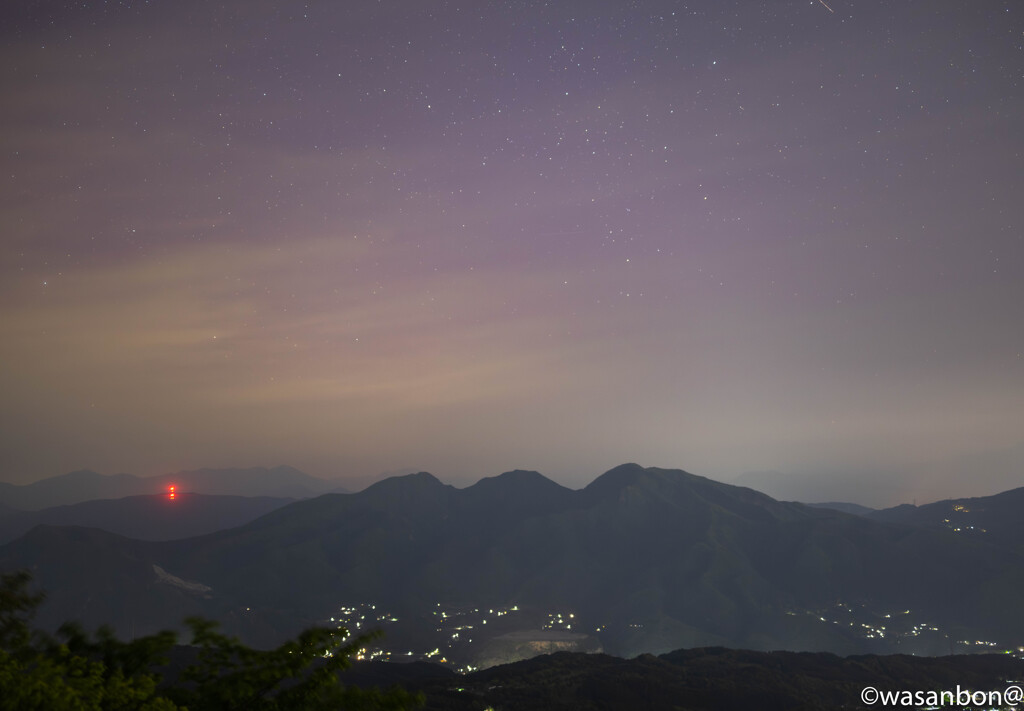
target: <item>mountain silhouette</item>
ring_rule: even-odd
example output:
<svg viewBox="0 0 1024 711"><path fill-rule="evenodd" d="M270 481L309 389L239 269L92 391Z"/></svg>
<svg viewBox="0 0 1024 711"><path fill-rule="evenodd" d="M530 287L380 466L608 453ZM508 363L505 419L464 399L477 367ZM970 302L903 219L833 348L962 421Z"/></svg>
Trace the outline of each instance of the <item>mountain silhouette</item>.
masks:
<svg viewBox="0 0 1024 711"><path fill-rule="evenodd" d="M858 637L852 620L827 619L821 609L855 609L879 616L905 611L943 631L937 648L921 648L923 652L948 653L954 640L981 639L1016 645L1024 640L1024 561L1018 551L950 531L885 522L773 499L752 489L726 485L687 472L629 465L614 468L580 490L568 490L534 472L510 472L459 490L424 472L382 481L357 494L328 494L286 505L240 527L190 539L160 543L146 543L77 528L40 527L0 549L0 570L30 567L50 596L40 615L50 625L74 616L89 624L125 619L121 608L130 607L137 632L175 625L184 608L222 620L230 631L254 643L268 643L334 614L341 605L373 603L413 622L437 606L516 606L572 611L601 634L603 648L624 655L712 645L766 649L825 650L852 654L895 642ZM68 556L96 561L95 567L62 564ZM889 620L890 641L899 622Z"/></svg>

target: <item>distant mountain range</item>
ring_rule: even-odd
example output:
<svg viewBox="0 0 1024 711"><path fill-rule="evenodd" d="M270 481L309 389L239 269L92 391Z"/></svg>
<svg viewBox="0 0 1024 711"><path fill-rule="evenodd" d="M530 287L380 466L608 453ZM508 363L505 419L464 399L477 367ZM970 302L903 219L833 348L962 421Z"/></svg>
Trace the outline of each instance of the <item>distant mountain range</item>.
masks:
<svg viewBox="0 0 1024 711"><path fill-rule="evenodd" d="M827 650L842 653L901 650L946 654L982 642L1003 645L1024 644L1024 560L1018 550L946 528L913 526L778 501L750 489L722 484L678 470L654 469L628 464L609 471L581 490L566 489L535 472L514 471L456 490L426 472L382 481L357 494L329 494L288 504L240 527L180 541L144 542L89 528L40 526L0 549L0 570L30 568L49 597L39 616L45 626L76 618L88 626L111 622L122 635L176 626L188 613L213 617L251 643L265 644L335 615L341 606L371 602L413 626L434 627L430 611L438 607L516 606L568 612L611 653L625 655L713 645L761 649Z"/></svg>
<svg viewBox="0 0 1024 711"><path fill-rule="evenodd" d="M45 509L38 511L0 510L0 543L5 543L18 537L40 524L55 526L80 526L97 528L126 537L151 541L170 540L197 536L239 526L295 500L290 498L223 496L188 493L175 493L173 499L164 494L129 496L117 499L103 499Z"/></svg>
<svg viewBox="0 0 1024 711"><path fill-rule="evenodd" d="M0 482L0 506L30 511L80 503L93 500L166 493L169 486L175 486L178 491L227 496L256 496L299 499L318 495L331 491L345 491L335 483L311 476L291 467L280 466L272 468L261 467L238 469L203 469L173 473L152 477L140 477L129 474L104 475L88 470L81 470L23 485Z"/></svg>

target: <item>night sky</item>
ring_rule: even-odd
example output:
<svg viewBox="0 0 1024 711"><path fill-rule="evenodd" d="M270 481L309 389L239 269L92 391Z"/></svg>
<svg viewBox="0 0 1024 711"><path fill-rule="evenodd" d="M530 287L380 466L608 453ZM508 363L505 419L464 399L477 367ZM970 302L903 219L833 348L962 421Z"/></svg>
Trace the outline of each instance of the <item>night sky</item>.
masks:
<svg viewBox="0 0 1024 711"><path fill-rule="evenodd" d="M844 499L874 505L993 493L1024 482L1024 2L983 0L588 2L197 2L5 2L0 24L0 479L20 483L81 468L148 475L190 468L288 464L322 477L370 476L388 471L425 470L458 485L524 467L576 488L623 461L677 468L803 500Z"/></svg>

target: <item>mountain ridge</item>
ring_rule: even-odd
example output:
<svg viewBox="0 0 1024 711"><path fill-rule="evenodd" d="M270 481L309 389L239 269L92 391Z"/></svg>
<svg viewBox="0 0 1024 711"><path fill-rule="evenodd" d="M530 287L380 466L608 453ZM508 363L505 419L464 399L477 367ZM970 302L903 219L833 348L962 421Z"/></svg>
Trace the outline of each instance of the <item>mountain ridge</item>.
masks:
<svg viewBox="0 0 1024 711"><path fill-rule="evenodd" d="M62 622L60 611L82 599L93 600L92 618L100 623L113 605L127 604L102 576L71 575L54 564L62 548L107 547L105 574L131 578L138 618L157 626L178 622L157 604L176 592L154 588L154 564L173 576L211 588L209 600L182 599L254 642L271 640L282 619L294 624L323 620L341 605L370 601L412 621L441 603L458 607L519 605L539 609L569 609L601 630L602 645L615 653L628 654L711 644L757 648L869 651L888 642L857 637L850 612L825 625L822 612L841 603L874 619L904 609L952 634L1015 642L1024 640L1024 563L1019 553L946 530L931 530L779 501L751 489L723 484L682 471L628 465L611 470L581 490L566 489L535 472L508 472L459 490L424 472L387 480L356 494L330 494L294 502L239 527L191 539L154 544L110 540L76 531L40 531L0 547L0 570L36 565L42 585L52 592L49 622ZM929 653L941 652L950 642L933 634L928 640L900 639Z"/></svg>
<svg viewBox="0 0 1024 711"><path fill-rule="evenodd" d="M1024 553L1024 518L1019 514L1024 508L1024 487L1018 487L995 495L947 499L923 505L903 504L886 509L871 511L863 515L871 520L920 526L936 530L950 530L991 542Z"/></svg>

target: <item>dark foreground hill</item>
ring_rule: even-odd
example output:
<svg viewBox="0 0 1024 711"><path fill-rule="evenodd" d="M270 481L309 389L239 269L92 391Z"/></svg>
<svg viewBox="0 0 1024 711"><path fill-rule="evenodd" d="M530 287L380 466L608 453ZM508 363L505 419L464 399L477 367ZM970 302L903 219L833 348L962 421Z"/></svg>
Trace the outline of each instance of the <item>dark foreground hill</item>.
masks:
<svg viewBox="0 0 1024 711"><path fill-rule="evenodd" d="M1024 561L1018 552L946 530L927 530L778 501L750 489L726 485L681 471L624 465L602 475L581 491L568 490L533 472L511 472L464 489L453 488L424 473L385 480L357 494L331 494L287 505L239 528L181 541L147 544L90 529L41 527L0 548L0 570L31 568L38 584L50 594L39 621L52 627L71 617L91 626L111 622L122 635L176 626L187 613L213 617L254 645L268 644L336 615L343 606L372 603L411 629L434 634L437 609L511 607L574 614L572 630L596 637L605 651L625 656L699 646L832 651L845 654L872 651L942 654L1024 645ZM471 633L476 645L488 635L481 621Z"/></svg>
<svg viewBox="0 0 1024 711"><path fill-rule="evenodd" d="M404 685L426 693L426 711L474 711L484 708L542 711L798 711L869 708L860 698L867 686L884 692L907 691L1005 691L1008 681L1024 678L1024 661L1007 655L965 656L926 658L906 656L862 656L843 658L823 653L757 652L716 648L680 650L659 656L645 655L630 660L603 655L559 653L452 678L443 675L433 680L422 680L423 669L414 669ZM346 673L347 681L363 682L359 675L366 674L368 683L383 684L388 681L382 669L374 675L358 666ZM948 702L934 705L955 708L999 707ZM887 704L887 707L924 707L929 704Z"/></svg>
<svg viewBox="0 0 1024 711"><path fill-rule="evenodd" d="M461 675L443 666L427 663L358 662L340 675L344 684L363 688L399 686L425 694L424 711L478 711L482 709L540 711L805 711L883 707L926 707L928 703L863 704L861 694L868 687L883 692L951 692L954 698L934 707L963 708L1012 706L1010 702L987 704L956 703L956 692L1005 692L1012 681L1024 678L1024 661L1013 655L981 655L934 657L859 655L845 658L825 653L762 652L716 648L696 648L626 659L600 654L558 653ZM170 654L170 665L159 669L167 683L177 683L180 670L197 659L196 648L175 647Z"/></svg>
<svg viewBox="0 0 1024 711"><path fill-rule="evenodd" d="M170 540L197 536L223 529L237 527L294 501L288 498L203 495L185 492L175 494L173 498L166 494L132 496L116 499L104 499L34 511L0 511L0 543L5 543L24 534L37 525L93 527L134 539L151 541Z"/></svg>

